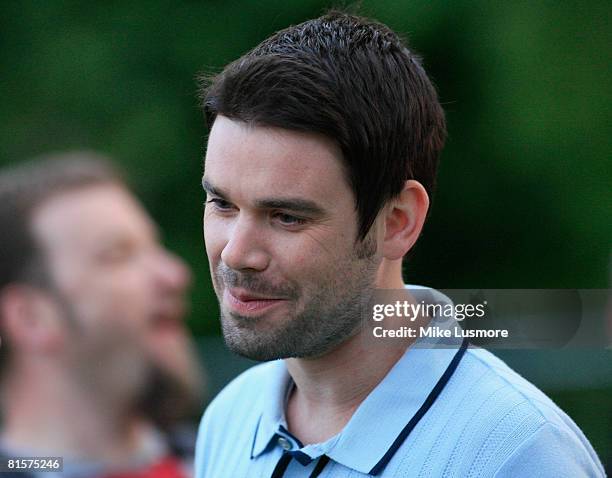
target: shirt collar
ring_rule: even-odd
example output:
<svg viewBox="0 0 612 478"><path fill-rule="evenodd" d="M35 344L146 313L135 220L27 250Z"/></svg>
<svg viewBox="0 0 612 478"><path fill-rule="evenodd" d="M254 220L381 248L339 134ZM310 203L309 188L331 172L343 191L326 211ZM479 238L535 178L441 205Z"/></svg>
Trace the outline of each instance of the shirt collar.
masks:
<svg viewBox="0 0 612 478"><path fill-rule="evenodd" d="M326 453L333 460L362 473L370 473L384 466L403 442L406 437L405 430L425 413L429 407L423 407L431 398L436 399L435 388L439 393L452 373L462 355L461 344L458 340L455 347L435 348L410 347L382 381L363 402Z"/></svg>
<svg viewBox="0 0 612 478"><path fill-rule="evenodd" d="M251 458L255 458L264 452L276 436L280 426L287 427L284 413L287 393L292 384L292 380L283 361L279 359L269 364L270 369L267 382L261 385L264 392L262 412L256 428L251 453Z"/></svg>
<svg viewBox="0 0 612 478"><path fill-rule="evenodd" d="M435 390L444 386L457 365L465 348L458 337L445 342L442 347L436 348L431 344L419 347L420 340L408 349L385 377L360 405L342 431L325 442L308 445L300 449L298 454L315 459L324 454L340 464L364 474L368 474L382 468L400 445L406 428L419 415ZM271 363L270 381L263 388L267 392L263 402L263 410L254 437L251 458L259 456L272 446L272 441L287 427L284 413L287 393L292 381L283 361ZM454 321L446 320L439 327L452 327Z"/></svg>

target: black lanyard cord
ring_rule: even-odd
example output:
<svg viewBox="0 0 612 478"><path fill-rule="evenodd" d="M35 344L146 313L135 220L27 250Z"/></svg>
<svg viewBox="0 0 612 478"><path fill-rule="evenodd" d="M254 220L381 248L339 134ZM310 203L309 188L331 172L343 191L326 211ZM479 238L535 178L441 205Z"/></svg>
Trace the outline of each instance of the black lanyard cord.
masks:
<svg viewBox="0 0 612 478"><path fill-rule="evenodd" d="M460 347L449 364L447 368L427 397L419 409L397 437L380 461L370 470L369 475L378 475L384 468L392 458L396 452L404 442L408 436L427 412L440 394L445 386L451 378L459 364L469 345L468 337L465 337Z"/></svg>
<svg viewBox="0 0 612 478"><path fill-rule="evenodd" d="M385 454L375 466L370 470L369 475L377 475L381 472L421 419L426 414L450 379L457 368L469 345L469 339L465 338L449 364L447 368L427 397L419 409L400 433ZM271 478L282 478L293 456L288 453L284 453L275 467ZM317 478L330 460L326 455L322 455L309 478Z"/></svg>
<svg viewBox="0 0 612 478"><path fill-rule="evenodd" d="M292 455L288 453L284 453L277 463L270 478L282 478L289 464L292 459Z"/></svg>
<svg viewBox="0 0 612 478"><path fill-rule="evenodd" d="M282 478L292 459L292 455L288 453L284 453L277 463L270 478ZM328 456L322 455L318 461L317 464L308 478L316 478L320 475L327 464L330 460Z"/></svg>
<svg viewBox="0 0 612 478"><path fill-rule="evenodd" d="M311 474L309 478L316 478L320 475L327 464L330 460L330 458L326 455L322 455L318 461L316 466Z"/></svg>

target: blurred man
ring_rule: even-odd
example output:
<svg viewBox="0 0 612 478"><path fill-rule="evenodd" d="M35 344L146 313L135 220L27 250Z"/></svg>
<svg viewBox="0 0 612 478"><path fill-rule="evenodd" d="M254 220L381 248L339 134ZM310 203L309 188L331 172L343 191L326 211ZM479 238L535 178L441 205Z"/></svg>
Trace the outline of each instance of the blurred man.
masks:
<svg viewBox="0 0 612 478"><path fill-rule="evenodd" d="M402 259L418 240L427 214L445 134L444 116L435 91L418 59L388 27L354 16L334 13L278 32L221 72L203 94L205 114L211 126L202 184L207 194L204 218L206 249L220 306L224 340L234 352L266 363L248 370L224 389L207 409L201 424L196 453L196 478L241 477L490 476L518 477L603 476L602 467L592 447L574 423L543 394L486 351L470 347L464 339L452 337L441 347L414 347L410 337L377 342L361 312L362 299L372 297L377 290L395 290L416 304L402 281ZM425 289L434 302L445 302L442 293ZM398 326L407 320L393 315L384 322Z"/></svg>
<svg viewBox="0 0 612 478"><path fill-rule="evenodd" d="M186 468L163 433L191 415L201 402L202 375L183 321L186 310L185 294L191 276L185 264L161 246L154 223L106 160L94 153L71 153L23 164L0 172L0 333L2 337L0 393L2 418L0 450L4 457L60 456L64 458L64 477L188 477Z"/></svg>

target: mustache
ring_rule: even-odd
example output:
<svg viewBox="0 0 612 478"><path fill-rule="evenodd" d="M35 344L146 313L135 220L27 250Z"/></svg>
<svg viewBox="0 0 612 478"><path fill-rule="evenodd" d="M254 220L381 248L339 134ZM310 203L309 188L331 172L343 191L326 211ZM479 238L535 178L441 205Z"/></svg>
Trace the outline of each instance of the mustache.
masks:
<svg viewBox="0 0 612 478"><path fill-rule="evenodd" d="M222 283L226 286L232 288L241 288L257 294L284 297L290 299L298 298L298 288L291 283L275 284L262 277L260 272L237 272L221 262L214 272L214 276L218 285Z"/></svg>

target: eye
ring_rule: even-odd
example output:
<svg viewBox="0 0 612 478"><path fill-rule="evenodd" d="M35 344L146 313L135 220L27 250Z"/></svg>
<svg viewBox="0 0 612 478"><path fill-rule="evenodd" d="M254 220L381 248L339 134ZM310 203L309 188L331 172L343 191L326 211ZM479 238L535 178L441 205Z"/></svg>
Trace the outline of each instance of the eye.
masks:
<svg viewBox="0 0 612 478"><path fill-rule="evenodd" d="M274 215L274 218L280 223L285 226L297 226L305 224L306 220L302 218L290 214L279 212Z"/></svg>
<svg viewBox="0 0 612 478"><path fill-rule="evenodd" d="M223 211L228 211L232 209L232 204L225 200L220 198L211 198L206 201L206 204L209 204L213 206L216 210Z"/></svg>
<svg viewBox="0 0 612 478"><path fill-rule="evenodd" d="M120 243L118 244L113 244L106 248L98 252L97 256L97 260L101 263L108 264L116 264L129 261L135 252L133 247L128 244Z"/></svg>

